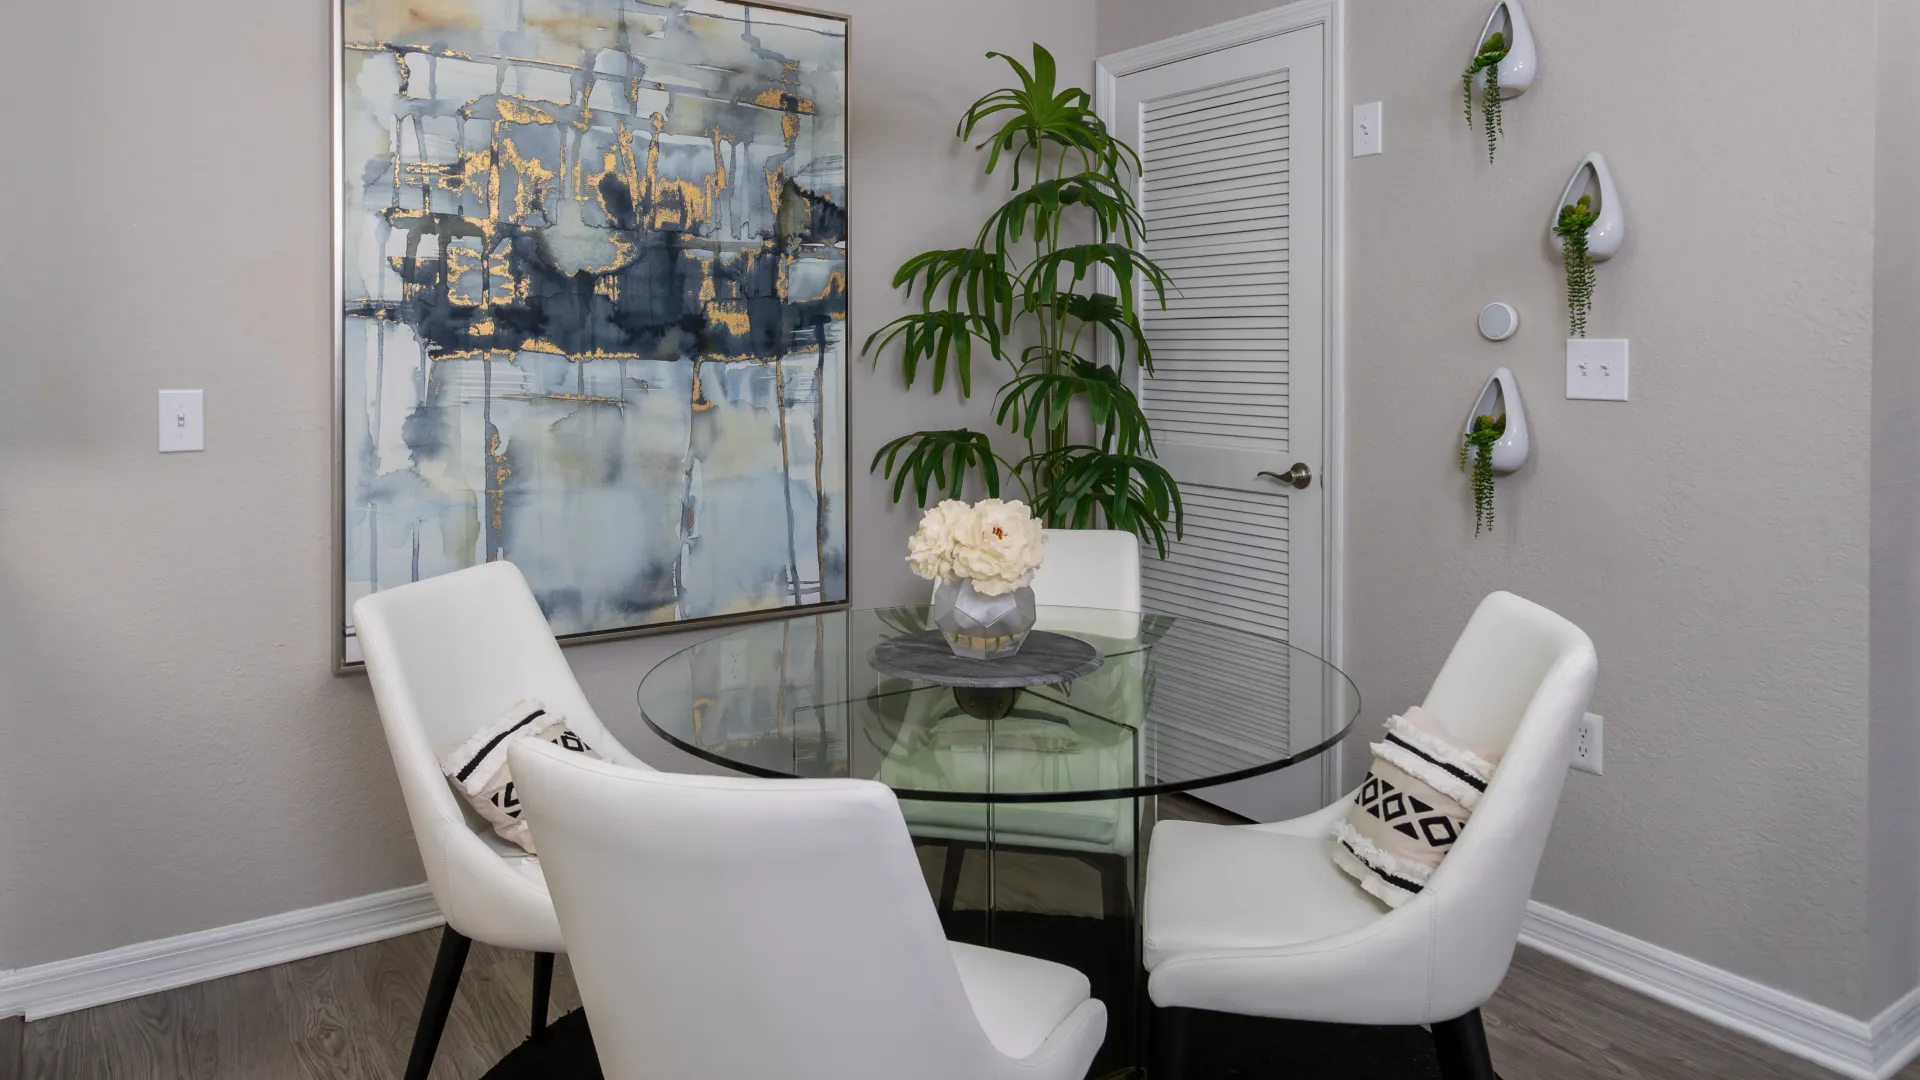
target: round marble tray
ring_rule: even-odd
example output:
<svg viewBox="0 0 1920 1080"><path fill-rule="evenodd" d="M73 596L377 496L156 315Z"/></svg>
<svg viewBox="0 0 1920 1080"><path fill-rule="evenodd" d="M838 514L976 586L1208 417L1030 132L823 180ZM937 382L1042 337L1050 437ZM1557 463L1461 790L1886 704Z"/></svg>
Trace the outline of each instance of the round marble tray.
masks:
<svg viewBox="0 0 1920 1080"><path fill-rule="evenodd" d="M938 629L899 636L875 645L868 654L868 665L882 674L945 686L976 688L1011 688L1058 683L1090 674L1100 667L1105 659L1093 645L1073 637L1045 631L1031 631L1019 652L1011 657L989 661L955 656Z"/></svg>

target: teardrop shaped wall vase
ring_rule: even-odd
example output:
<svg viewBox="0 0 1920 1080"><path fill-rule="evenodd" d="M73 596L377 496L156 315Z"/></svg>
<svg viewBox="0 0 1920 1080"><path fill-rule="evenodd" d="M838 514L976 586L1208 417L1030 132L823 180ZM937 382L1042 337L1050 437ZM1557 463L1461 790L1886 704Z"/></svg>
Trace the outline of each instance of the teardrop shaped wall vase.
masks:
<svg viewBox="0 0 1920 1080"><path fill-rule="evenodd" d="M1531 450L1530 431L1523 402L1513 373L1507 367L1499 367L1490 377L1469 413L1463 427L1462 437L1472 434L1476 418L1483 415L1504 416L1506 425L1499 439L1493 444L1492 463L1495 472L1503 474L1515 472L1527 461Z"/></svg>
<svg viewBox="0 0 1920 1080"><path fill-rule="evenodd" d="M1471 54L1476 56L1495 32L1504 34L1509 50L1498 64L1500 95L1503 99L1519 96L1532 85L1538 70L1537 51L1528 21L1517 0L1501 0L1493 8ZM1476 87L1484 93L1486 76L1482 73L1476 76Z"/></svg>
<svg viewBox="0 0 1920 1080"><path fill-rule="evenodd" d="M1549 236L1553 237L1561 206L1574 205L1582 195L1591 195L1597 220L1587 229L1587 249L1592 260L1598 262L1607 260L1621 248L1625 230L1624 211L1613 176L1603 155L1598 152L1588 154L1574 172L1552 210L1549 222ZM1553 243L1557 251L1559 244L1556 236Z"/></svg>

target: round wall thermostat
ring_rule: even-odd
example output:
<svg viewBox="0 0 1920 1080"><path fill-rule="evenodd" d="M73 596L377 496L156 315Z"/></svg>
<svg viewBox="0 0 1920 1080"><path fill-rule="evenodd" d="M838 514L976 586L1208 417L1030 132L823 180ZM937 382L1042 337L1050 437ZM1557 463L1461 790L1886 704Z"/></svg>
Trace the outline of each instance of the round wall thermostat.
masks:
<svg viewBox="0 0 1920 1080"><path fill-rule="evenodd" d="M1478 326L1480 333L1490 341L1503 341L1510 337L1517 331L1519 324L1519 316L1515 308L1503 302L1493 302L1485 306L1479 315Z"/></svg>

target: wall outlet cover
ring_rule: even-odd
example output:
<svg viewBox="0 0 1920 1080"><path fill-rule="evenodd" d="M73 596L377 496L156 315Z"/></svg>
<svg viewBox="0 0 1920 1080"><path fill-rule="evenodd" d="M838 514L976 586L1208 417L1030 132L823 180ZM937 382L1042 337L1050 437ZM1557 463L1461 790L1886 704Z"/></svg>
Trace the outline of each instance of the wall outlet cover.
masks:
<svg viewBox="0 0 1920 1080"><path fill-rule="evenodd" d="M1586 713L1579 725L1571 765L1574 769L1598 775L1603 773L1604 755L1604 718L1598 714Z"/></svg>

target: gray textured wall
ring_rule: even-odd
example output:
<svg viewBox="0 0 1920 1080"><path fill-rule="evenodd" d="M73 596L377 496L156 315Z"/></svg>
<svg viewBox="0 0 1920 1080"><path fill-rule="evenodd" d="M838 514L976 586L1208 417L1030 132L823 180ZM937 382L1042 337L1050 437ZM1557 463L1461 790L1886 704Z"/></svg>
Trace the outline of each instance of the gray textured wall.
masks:
<svg viewBox="0 0 1920 1080"><path fill-rule="evenodd" d="M1533 90L1509 102L1498 163L1462 118L1458 78L1490 5L1482 0L1354 0L1348 4L1348 101L1384 101L1386 154L1347 162L1348 661L1374 720L1418 700L1479 595L1507 587L1565 613L1593 634L1602 662L1594 709L1608 717L1607 775L1573 775L1534 895L1547 904L1840 1009L1867 1010L1867 902L1868 452L1873 310L1874 2L1822 4L1819 33L1807 33L1804 5L1785 3L1529 0L1542 68ZM1591 334L1633 339L1632 403L1564 400L1562 278L1545 230L1563 184L1583 154L1607 154L1630 220L1625 250L1600 268ZM1515 370L1533 422L1537 458L1499 486L1496 533L1474 540L1466 484L1453 465L1459 423L1488 373L1503 363ZM1103 54L1269 7L1257 0L1099 0ZM1496 298L1522 311L1520 334L1501 345L1477 337L1474 314Z"/></svg>
<svg viewBox="0 0 1920 1080"><path fill-rule="evenodd" d="M1870 821L1870 922L1873 945L1867 997L1871 1006L1883 1007L1920 982L1920 784L1914 783L1920 760L1920 536L1920 358L1920 204L1913 198L1920 167L1920 3L1912 0L1879 0L1877 36L1873 421L1872 445Z"/></svg>
<svg viewBox="0 0 1920 1080"><path fill-rule="evenodd" d="M0 38L0 68L42 103L12 112L0 160L0 205L9 209L0 264L0 344L9 378L0 443L0 783L10 809L0 837L0 969L32 965L414 883L423 879L364 680L329 674L329 33L326 6L211 0L184 18L177 8L114 0L103 7L48 4L19 9ZM902 309L887 282L905 255L965 239L999 197L950 133L960 107L1003 77L982 52L1046 42L1076 79L1091 69L1094 0L839 1L853 17L853 331L856 341ZM863 471L875 445L903 429L953 422L953 405L862 366L854 382L853 600L861 605L902 600L919 590L898 559L912 516L891 510ZM577 649L569 654L602 715L640 753L670 767L680 760L635 731L633 683L673 643L652 639ZM205 387L209 446L204 454L156 455L154 391L162 387Z"/></svg>

